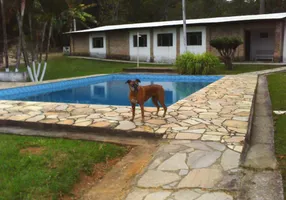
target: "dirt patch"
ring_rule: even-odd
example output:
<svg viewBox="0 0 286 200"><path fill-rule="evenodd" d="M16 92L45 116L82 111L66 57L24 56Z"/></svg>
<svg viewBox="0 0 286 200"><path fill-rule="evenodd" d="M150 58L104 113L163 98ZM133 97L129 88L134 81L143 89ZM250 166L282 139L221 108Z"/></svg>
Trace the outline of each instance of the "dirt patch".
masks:
<svg viewBox="0 0 286 200"><path fill-rule="evenodd" d="M37 155L41 155L45 149L44 147L26 147L28 148L21 149L20 152L22 154L30 154Z"/></svg>
<svg viewBox="0 0 286 200"><path fill-rule="evenodd" d="M92 175L90 176L86 175L85 173L81 173L79 182L75 184L70 194L61 196L59 200L72 200L76 199L87 200L95 199L102 200L120 200L129 192L132 182L137 174L141 173L144 168L149 163L152 158L152 155L156 150L158 146L153 144L151 145L137 146L131 149L127 155L122 158L118 158L108 161L104 163L99 163L94 166Z"/></svg>
<svg viewBox="0 0 286 200"><path fill-rule="evenodd" d="M111 160L107 160L106 162L102 163L95 164L91 175L87 175L86 173L82 172L80 174L80 181L74 185L72 191L67 195L62 195L59 200L70 200L79 199L89 190L95 185L99 183L103 178L106 173L123 158L116 158ZM128 147L128 151L132 150Z"/></svg>
<svg viewBox="0 0 286 200"><path fill-rule="evenodd" d="M122 200L126 195L129 191L136 175L141 173L146 165L150 162L152 158L152 154L157 150L158 145L145 145L143 146L139 146L135 147L119 162L103 177L103 179L96 184L82 196L81 200L90 200L94 199L103 200Z"/></svg>

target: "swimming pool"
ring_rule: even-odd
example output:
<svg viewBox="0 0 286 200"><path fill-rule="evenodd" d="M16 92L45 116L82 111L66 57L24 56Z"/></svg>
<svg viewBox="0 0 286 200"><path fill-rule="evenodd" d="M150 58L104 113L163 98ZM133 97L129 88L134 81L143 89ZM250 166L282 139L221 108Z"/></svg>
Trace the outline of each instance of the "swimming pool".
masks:
<svg viewBox="0 0 286 200"><path fill-rule="evenodd" d="M68 80L50 83L46 83L37 85L21 87L0 90L0 100L17 100L26 101L49 102L74 103L85 104L121 105L131 105L128 98L129 88L125 83L128 79L133 80L137 78L141 80L141 85L158 84L162 85L165 90L165 104L168 106L188 96L215 81L219 80L223 76L193 76L171 75L125 74L116 74L112 75L98 76ZM154 106L150 100L144 104L146 106Z"/></svg>

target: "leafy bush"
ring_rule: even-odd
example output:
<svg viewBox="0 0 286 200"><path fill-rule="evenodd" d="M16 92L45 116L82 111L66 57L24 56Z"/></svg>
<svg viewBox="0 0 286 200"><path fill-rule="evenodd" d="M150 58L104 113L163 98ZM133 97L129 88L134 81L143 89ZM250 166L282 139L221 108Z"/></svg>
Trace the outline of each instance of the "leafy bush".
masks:
<svg viewBox="0 0 286 200"><path fill-rule="evenodd" d="M224 62L228 69L233 69L232 60L235 52L238 46L239 46L244 43L243 42L241 38L237 37L219 37L221 38L217 38L210 41L210 45L218 50L218 51L222 57L223 62Z"/></svg>
<svg viewBox="0 0 286 200"><path fill-rule="evenodd" d="M191 75L189 74L198 75L204 75L211 74L220 63L219 58L209 53L197 54L195 54L188 52L185 53L177 57L176 61L176 65L178 73L181 74L186 74Z"/></svg>
<svg viewBox="0 0 286 200"><path fill-rule="evenodd" d="M214 39L210 41L210 45L215 48L219 50L227 50L236 49L239 45L243 44L243 42L241 38L237 37L220 37L215 39Z"/></svg>

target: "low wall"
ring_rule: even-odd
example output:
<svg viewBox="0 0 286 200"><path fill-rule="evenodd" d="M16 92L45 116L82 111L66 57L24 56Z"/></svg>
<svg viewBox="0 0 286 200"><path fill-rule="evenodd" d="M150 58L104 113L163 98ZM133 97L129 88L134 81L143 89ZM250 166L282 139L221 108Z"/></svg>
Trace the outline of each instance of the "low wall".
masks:
<svg viewBox="0 0 286 200"><path fill-rule="evenodd" d="M25 72L0 72L0 82L27 82L28 80L28 74Z"/></svg>

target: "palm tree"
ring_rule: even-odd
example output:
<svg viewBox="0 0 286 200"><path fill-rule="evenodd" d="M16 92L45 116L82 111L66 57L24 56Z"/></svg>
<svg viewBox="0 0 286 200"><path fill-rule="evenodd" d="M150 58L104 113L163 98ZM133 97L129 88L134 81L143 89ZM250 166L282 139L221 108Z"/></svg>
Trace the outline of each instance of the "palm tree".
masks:
<svg viewBox="0 0 286 200"><path fill-rule="evenodd" d="M3 49L5 60L5 68L6 72L9 72L9 67L8 50L8 42L7 35L6 24L6 20L5 13L4 4L3 0L0 0L2 22L3 38Z"/></svg>

